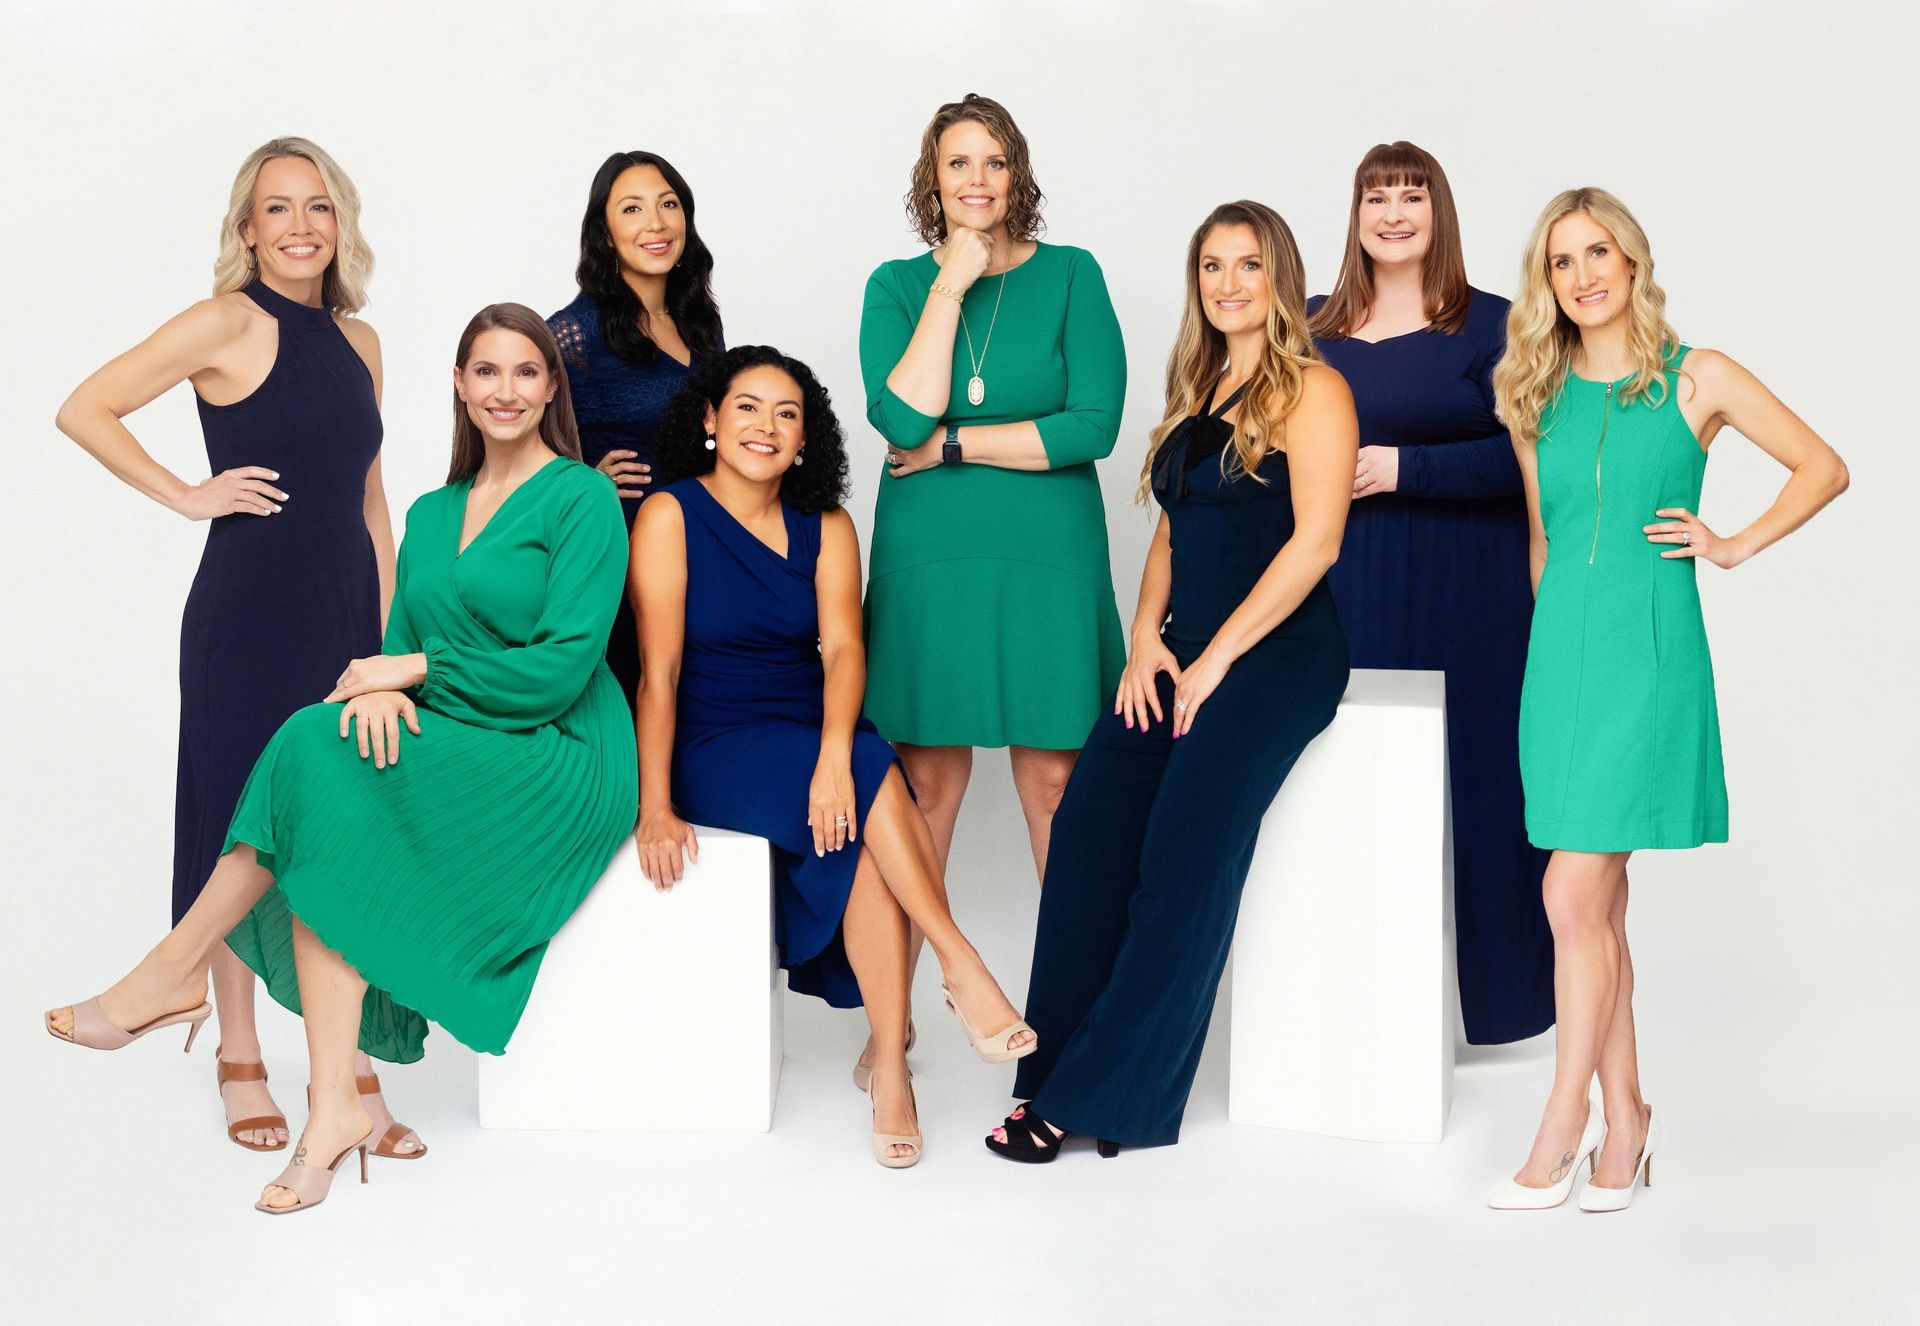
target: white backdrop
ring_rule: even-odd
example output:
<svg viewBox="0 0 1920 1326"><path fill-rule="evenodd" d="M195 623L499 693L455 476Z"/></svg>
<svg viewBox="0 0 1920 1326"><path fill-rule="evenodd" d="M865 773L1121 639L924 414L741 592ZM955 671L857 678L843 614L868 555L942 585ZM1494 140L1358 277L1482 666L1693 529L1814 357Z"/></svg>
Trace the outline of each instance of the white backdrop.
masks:
<svg viewBox="0 0 1920 1326"><path fill-rule="evenodd" d="M1912 525L1904 508L1920 477L1907 427L1915 282L1905 237L1920 199L1908 155L1913 17L1889 4L1326 5L895 5L89 4L5 0L0 106L7 137L1 344L13 502L2 522L9 741L0 779L12 962L0 966L0 1045L31 1152L7 1180L0 1270L35 1284L36 1320L241 1313L371 1239L379 1264L280 1308L297 1319L448 1317L655 1305L694 1319L777 1309L804 1319L899 1311L943 1321L995 1300L1047 1307L1056 1319L1353 1311L1376 1316L1629 1309L1800 1315L1888 1308L1889 1189L1912 1165L1915 880L1904 837L1914 797ZM864 1109L840 1096L858 1025L796 1008L781 1121L766 1142L524 1144L474 1133L467 1057L443 1034L398 1105L435 1143L431 1180L408 1171L303 1222L301 1245L234 1213L272 1170L220 1142L202 1074L146 1046L112 1059L52 1051L33 1026L39 1007L93 993L166 922L179 612L205 534L114 482L50 425L59 401L92 369L206 292L227 190L244 153L278 133L313 137L353 175L378 263L366 316L385 342L386 477L395 517L445 473L453 342L477 306L511 298L547 313L569 300L579 215L593 168L617 148L665 153L695 188L730 343L772 342L810 362L835 394L857 459L852 514L867 533L882 449L864 420L855 344L863 281L877 261L915 251L900 203L921 128L936 105L972 89L1004 100L1031 138L1052 240L1088 247L1103 263L1128 343L1131 383L1120 449L1102 468L1120 611L1129 615L1151 523L1128 502L1179 310L1184 239L1212 204L1245 195L1276 205L1299 235L1314 290L1328 288L1341 249L1351 168L1371 143L1408 136L1440 157L1457 194L1473 283L1510 295L1528 225L1554 191L1592 182L1617 192L1646 225L1682 336L1740 358L1842 451L1854 488L1807 530L1730 575L1702 566L1733 805L1730 845L1636 860L1634 922L1648 1094L1669 1106L1670 1183L1616 1222L1480 1220L1483 1187L1522 1155L1549 1072L1542 1046L1478 1055L1464 1072L1449 1142L1435 1153L1331 1143L1226 1126L1214 1058L1177 1151L1008 1176L971 1149L1003 1107L999 1078L922 1070L929 1163L886 1186L862 1168ZM1035 894L1003 756L980 760L953 867L956 910L1017 996L1029 956ZM1702 515L1723 532L1757 515L1785 474L1731 433L1715 444ZM132 417L135 434L179 474L205 473L189 388ZM92 1229L91 1187L132 1166L135 1212ZM298 1030L284 1017L268 1035L286 1106L298 1101ZM202 1203L205 1237L180 1235L167 1212ZM229 1254L254 1266L231 1284L203 1279ZM560 1282L507 1250L518 1240L561 1268ZM965 1280L989 1249L1013 1249L1005 1270ZM548 1179L530 1227L522 1172ZM396 1244L425 1259L418 1280L393 1269ZM646 1242L674 1254L611 1275ZM761 1274L708 1269L747 1251ZM597 1164L618 1177L582 1209Z"/></svg>

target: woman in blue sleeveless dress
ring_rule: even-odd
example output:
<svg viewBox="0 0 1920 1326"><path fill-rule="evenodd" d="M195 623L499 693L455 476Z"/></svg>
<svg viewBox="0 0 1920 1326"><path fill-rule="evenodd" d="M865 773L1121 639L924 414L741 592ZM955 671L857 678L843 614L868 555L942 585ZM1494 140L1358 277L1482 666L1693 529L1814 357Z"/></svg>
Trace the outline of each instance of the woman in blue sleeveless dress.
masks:
<svg viewBox="0 0 1920 1326"><path fill-rule="evenodd" d="M671 888L699 847L690 821L764 837L774 849L776 932L792 988L840 1007L864 1006L877 1050L866 1088L873 1101L875 1159L891 1169L914 1165L922 1148L906 1061L909 919L923 930L941 964L948 1000L977 1054L995 1064L1031 1053L1035 1038L949 915L938 856L891 749L860 715L865 685L857 538L842 504L846 486L845 442L827 395L807 367L769 347L738 347L702 366L670 408L657 448L660 488L644 504L634 530L631 559L648 569L633 582L644 664L637 717L641 771L640 857L649 880Z"/></svg>
<svg viewBox="0 0 1920 1326"><path fill-rule="evenodd" d="M180 671L181 709L171 919L185 915L214 866L243 786L262 750L289 715L328 694L347 661L377 652L393 573L393 540L380 472L379 343L370 326L350 315L364 305L373 256L358 228L359 198L351 182L323 150L301 138L271 140L249 156L236 177L211 299L195 305L82 383L59 413L59 426L124 482L190 519L210 521L207 543L182 618ZM286 1120L267 1093L254 1020L254 975L223 947L213 964L214 999L222 1025L217 1074L232 1140L252 1150L279 1150L287 1143ZM184 380L193 383L212 474L198 485L180 480L145 451L120 420ZM361 1084L382 1127L382 1154L409 1159L425 1152L416 1136L387 1117L370 1063L361 1060Z"/></svg>
<svg viewBox="0 0 1920 1326"><path fill-rule="evenodd" d="M1015 1093L1030 1098L986 1138L989 1149L1017 1162L1050 1163L1075 1132L1099 1138L1101 1153L1177 1142L1263 816L1304 747L1331 722L1348 680L1348 649L1325 576L1339 550L1357 453L1355 409L1341 378L1317 359L1307 331L1302 264L1287 224L1267 206L1243 201L1216 207L1194 234L1188 250L1186 312L1169 369L1166 414L1154 434L1142 482L1163 508L1143 576L1129 662L1111 712L1095 723L1058 808L1043 890L1028 1001L1039 1050L1020 1064Z"/></svg>
<svg viewBox="0 0 1920 1326"><path fill-rule="evenodd" d="M694 196L686 181L667 160L651 152L612 153L595 174L581 226L576 299L546 320L562 349L583 459L617 482L629 530L651 480L654 440L668 404L700 362L725 348L720 316L711 291L712 255L696 229ZM631 707L638 687L639 655L631 605L624 596L608 645L607 662Z"/></svg>

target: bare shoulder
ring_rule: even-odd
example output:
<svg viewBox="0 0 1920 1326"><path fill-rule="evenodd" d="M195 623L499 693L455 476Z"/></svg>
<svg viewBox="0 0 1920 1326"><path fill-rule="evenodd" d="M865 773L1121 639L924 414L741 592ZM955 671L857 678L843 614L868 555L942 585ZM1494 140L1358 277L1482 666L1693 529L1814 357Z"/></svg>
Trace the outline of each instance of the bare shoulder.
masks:
<svg viewBox="0 0 1920 1326"><path fill-rule="evenodd" d="M1354 412L1353 396L1342 374L1327 364L1312 364L1305 369L1300 397L1295 407L1294 415L1302 421L1325 423L1352 416Z"/></svg>
<svg viewBox="0 0 1920 1326"><path fill-rule="evenodd" d="M661 491L649 495L642 503L634 525L634 540L680 536L684 531L684 514L676 496L669 492Z"/></svg>
<svg viewBox="0 0 1920 1326"><path fill-rule="evenodd" d="M370 324L357 317L335 314L335 322L352 347L364 357L377 358L380 352L380 339Z"/></svg>
<svg viewBox="0 0 1920 1326"><path fill-rule="evenodd" d="M1729 355L1715 349L1696 347L1690 349L1680 363L1678 378L1680 400L1690 403L1696 400L1716 406L1726 401L1730 395L1753 380L1752 375Z"/></svg>
<svg viewBox="0 0 1920 1326"><path fill-rule="evenodd" d="M822 551L830 555L849 554L857 558L859 545L857 529L850 515L843 506L822 513Z"/></svg>
<svg viewBox="0 0 1920 1326"><path fill-rule="evenodd" d="M272 323L271 317L237 291L197 301L165 324L164 330L173 329L197 339L224 340L238 337L263 324Z"/></svg>

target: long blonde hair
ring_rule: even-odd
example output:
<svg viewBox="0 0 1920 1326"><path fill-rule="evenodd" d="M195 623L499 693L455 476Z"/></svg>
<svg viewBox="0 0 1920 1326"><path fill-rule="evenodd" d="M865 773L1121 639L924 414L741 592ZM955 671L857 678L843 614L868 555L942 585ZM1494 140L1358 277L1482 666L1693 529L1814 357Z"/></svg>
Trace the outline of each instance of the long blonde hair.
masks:
<svg viewBox="0 0 1920 1326"><path fill-rule="evenodd" d="M1506 351L1493 372L1497 416L1517 441L1532 442L1540 435L1542 416L1564 384L1580 341L1579 328L1562 312L1552 289L1547 248L1551 227L1571 214L1584 213L1608 232L1635 270L1627 302L1629 348L1634 372L1620 399L1628 402L1645 396L1656 408L1664 402L1667 390L1666 368L1680 341L1664 314L1666 296L1654 279L1654 264L1646 234L1624 204L1603 189L1586 187L1562 192L1549 203L1536 222L1526 248L1520 285L1508 315Z"/></svg>
<svg viewBox="0 0 1920 1326"><path fill-rule="evenodd" d="M1165 415L1152 432L1135 499L1143 504L1149 492L1154 459L1174 427L1200 410L1227 365L1226 338L1207 320L1200 296L1197 267L1206 235L1217 226L1248 226L1256 236L1269 293L1265 352L1247 387L1231 442L1221 453L1222 472L1230 481L1245 473L1264 483L1256 470L1269 453L1281 449L1286 419L1302 397L1307 367L1322 362L1307 328L1304 266L1291 229L1278 213L1264 204L1242 199L1215 207L1192 235L1186 258L1186 299L1179 332L1167 367Z"/></svg>
<svg viewBox="0 0 1920 1326"><path fill-rule="evenodd" d="M281 137L269 141L249 154L235 177L228 211L221 227L220 248L215 264L213 293L217 296L244 288L258 276L257 258L241 236L241 226L252 216L254 191L262 168L269 160L296 157L313 163L334 206L337 229L335 251L323 278L322 304L337 314L350 314L367 305L366 287L374 265L373 253L359 227L360 195L348 176L322 148L302 137Z"/></svg>

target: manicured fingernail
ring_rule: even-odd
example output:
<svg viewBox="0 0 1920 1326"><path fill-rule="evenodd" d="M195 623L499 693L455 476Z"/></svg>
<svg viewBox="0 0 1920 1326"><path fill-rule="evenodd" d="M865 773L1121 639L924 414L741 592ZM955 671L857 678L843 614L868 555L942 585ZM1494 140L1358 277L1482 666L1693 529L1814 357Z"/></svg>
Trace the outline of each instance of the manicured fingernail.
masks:
<svg viewBox="0 0 1920 1326"><path fill-rule="evenodd" d="M272 472L270 477L274 480L277 481L280 476L279 472Z"/></svg>

